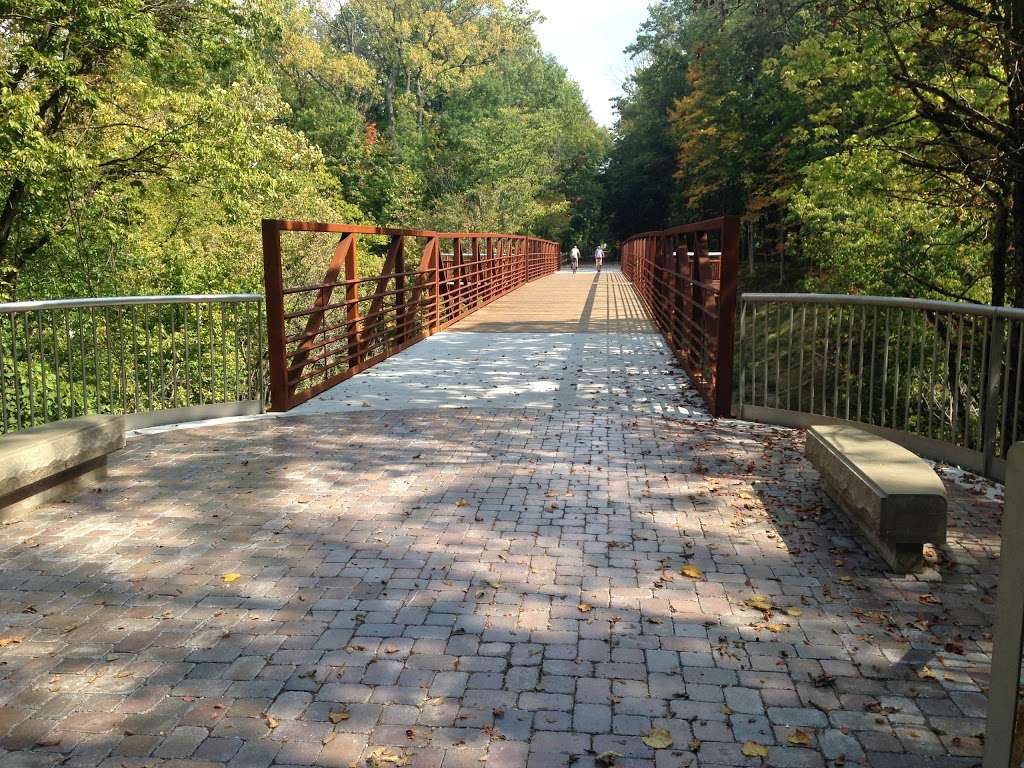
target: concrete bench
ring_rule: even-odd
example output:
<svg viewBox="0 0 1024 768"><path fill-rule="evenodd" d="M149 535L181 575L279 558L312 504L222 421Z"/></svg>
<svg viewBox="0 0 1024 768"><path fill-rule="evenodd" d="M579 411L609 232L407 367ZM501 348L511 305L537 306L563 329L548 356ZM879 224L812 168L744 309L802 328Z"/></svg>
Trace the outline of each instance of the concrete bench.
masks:
<svg viewBox="0 0 1024 768"><path fill-rule="evenodd" d="M947 518L947 498L943 484L931 467L910 451L892 442L865 431L847 426L811 426L807 433L806 455L820 473L826 492L839 506L888 565L897 572L904 573L917 569L922 564L924 543L944 544L946 540Z"/></svg>
<svg viewBox="0 0 1024 768"><path fill-rule="evenodd" d="M107 455L125 446L125 422L122 416L86 416L39 426L5 435L0 438L0 519L6 519L49 501L63 497L77 490L96 483L106 475Z"/></svg>

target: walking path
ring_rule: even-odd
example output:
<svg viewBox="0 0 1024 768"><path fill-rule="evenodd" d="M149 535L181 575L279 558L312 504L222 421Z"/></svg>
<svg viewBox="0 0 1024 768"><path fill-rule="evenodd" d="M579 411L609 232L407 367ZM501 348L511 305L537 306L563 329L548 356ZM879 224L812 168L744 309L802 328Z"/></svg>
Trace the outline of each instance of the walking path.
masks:
<svg viewBox="0 0 1024 768"><path fill-rule="evenodd" d="M702 404L645 313L636 293L620 273L606 269L602 274L582 270L576 274L560 272L530 284L475 313L446 332L438 334L341 385L295 410L299 414L347 412L368 408L390 410L483 407L544 409L586 407L697 418L705 414Z"/></svg>
<svg viewBox="0 0 1024 768"><path fill-rule="evenodd" d="M952 502L950 543L919 578L887 575L833 512L802 452L799 432L707 418L619 274L552 275L340 386L294 415L137 437L115 460L109 480L99 489L0 527L0 766L242 766L295 765L444 768L811 766L975 766L981 749L1001 500L993 487L944 470Z"/></svg>

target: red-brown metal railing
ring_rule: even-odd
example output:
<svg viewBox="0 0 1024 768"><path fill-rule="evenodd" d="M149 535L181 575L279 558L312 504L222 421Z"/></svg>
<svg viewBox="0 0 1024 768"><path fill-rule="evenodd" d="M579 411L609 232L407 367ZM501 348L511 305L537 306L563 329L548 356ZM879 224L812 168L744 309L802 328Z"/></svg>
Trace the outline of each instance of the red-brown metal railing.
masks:
<svg viewBox="0 0 1024 768"><path fill-rule="evenodd" d="M559 269L558 243L517 235L494 233L452 233L293 221L263 220L263 250L267 313L271 411L287 411L450 325L526 283ZM282 233L305 233L309 236L338 236L319 282L295 278L294 273L308 272L311 267L309 252L287 260L282 245ZM383 254L383 262L376 276L359 275L361 237ZM410 248L419 262L406 262Z"/></svg>
<svg viewBox="0 0 1024 768"><path fill-rule="evenodd" d="M694 381L715 416L729 416L732 409L734 343L739 235L739 218L732 215L660 231L640 234L629 239L622 245L622 270L636 288L674 353L687 365Z"/></svg>

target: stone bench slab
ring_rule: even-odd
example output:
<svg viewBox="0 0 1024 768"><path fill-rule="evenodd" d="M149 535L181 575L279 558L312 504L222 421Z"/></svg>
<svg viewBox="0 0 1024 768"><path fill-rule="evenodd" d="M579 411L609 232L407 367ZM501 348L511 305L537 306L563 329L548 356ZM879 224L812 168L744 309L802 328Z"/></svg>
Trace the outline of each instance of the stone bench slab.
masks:
<svg viewBox="0 0 1024 768"><path fill-rule="evenodd" d="M809 428L807 433L806 456L819 471L826 492L839 506L891 568L899 572L910 572L922 564L924 543L944 544L946 540L947 518L947 496L942 482L929 465L910 451L890 441L863 430L843 425L817 425Z"/></svg>
<svg viewBox="0 0 1024 768"><path fill-rule="evenodd" d="M125 446L125 422L123 417L99 415L79 417L26 429L0 437L0 517L6 518L95 482L105 476L108 455Z"/></svg>

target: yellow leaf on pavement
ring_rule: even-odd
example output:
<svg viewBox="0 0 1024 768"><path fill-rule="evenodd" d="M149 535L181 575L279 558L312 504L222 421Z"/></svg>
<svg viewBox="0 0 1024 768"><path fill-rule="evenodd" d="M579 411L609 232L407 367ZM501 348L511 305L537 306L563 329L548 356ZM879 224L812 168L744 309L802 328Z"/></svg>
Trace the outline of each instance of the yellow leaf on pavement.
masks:
<svg viewBox="0 0 1024 768"><path fill-rule="evenodd" d="M241 578L241 574L236 572L231 572L233 573L228 573L223 576L222 579L225 583L233 583Z"/></svg>
<svg viewBox="0 0 1024 768"><path fill-rule="evenodd" d="M337 724L351 718L351 713L347 711L334 711L329 713L329 719L332 724Z"/></svg>
<svg viewBox="0 0 1024 768"><path fill-rule="evenodd" d="M642 739L646 745L654 749L666 749L672 746L673 742L671 735L667 730L661 729L652 729L649 734Z"/></svg>
<svg viewBox="0 0 1024 768"><path fill-rule="evenodd" d="M756 742L748 741L742 745L741 751L744 756L749 757L768 757L769 752L767 747Z"/></svg>
<svg viewBox="0 0 1024 768"><path fill-rule="evenodd" d="M699 567L693 564L687 564L681 568L680 573L683 575L693 579L699 579L703 578L703 574Z"/></svg>
<svg viewBox="0 0 1024 768"><path fill-rule="evenodd" d="M811 738L809 734L800 729L796 729L786 740L791 744L801 746L808 746L811 742Z"/></svg>

